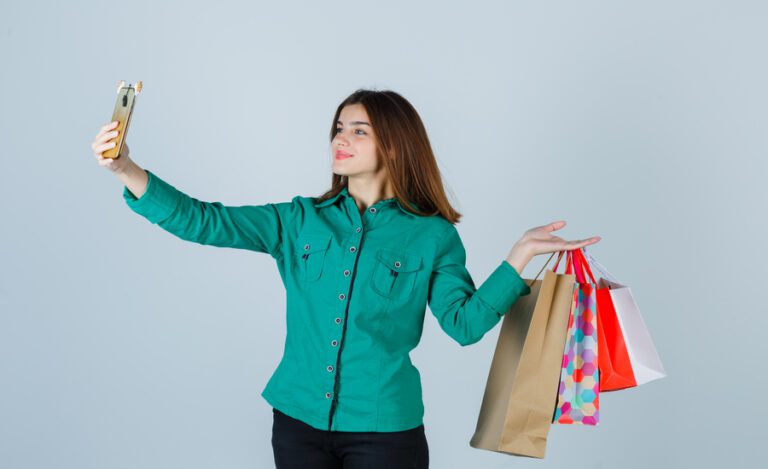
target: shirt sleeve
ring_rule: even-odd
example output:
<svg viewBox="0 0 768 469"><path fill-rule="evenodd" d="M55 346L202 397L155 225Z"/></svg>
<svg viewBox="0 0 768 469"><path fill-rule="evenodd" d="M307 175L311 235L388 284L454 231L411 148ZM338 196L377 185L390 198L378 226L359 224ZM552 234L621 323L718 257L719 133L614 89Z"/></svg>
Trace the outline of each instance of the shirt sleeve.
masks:
<svg viewBox="0 0 768 469"><path fill-rule="evenodd" d="M465 266L466 254L463 243L455 226L450 225L439 241L429 285L428 304L432 313L437 319L441 328L451 337L464 347L480 340L485 333L498 323L519 297L530 293L530 288L511 265L504 259L479 288L475 288L473 281Z"/></svg>
<svg viewBox="0 0 768 469"><path fill-rule="evenodd" d="M219 202L204 202L187 195L161 179L147 169L148 183L145 193L138 199L124 186L123 197L128 206L135 212L181 239L204 245L235 248L267 253L276 258L281 254L283 226L292 215L295 204L288 202L275 204L269 203L261 205L226 206Z"/></svg>

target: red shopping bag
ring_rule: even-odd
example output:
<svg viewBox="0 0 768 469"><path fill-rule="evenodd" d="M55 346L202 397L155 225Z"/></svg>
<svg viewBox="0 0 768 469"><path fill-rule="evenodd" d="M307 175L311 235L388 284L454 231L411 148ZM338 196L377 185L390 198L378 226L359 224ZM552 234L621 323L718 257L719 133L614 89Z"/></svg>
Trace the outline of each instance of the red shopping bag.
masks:
<svg viewBox="0 0 768 469"><path fill-rule="evenodd" d="M596 288L597 316L598 358L600 388L601 392L617 390L637 386L624 338L610 293L610 288L601 282ZM577 263L585 266L589 265L581 250L576 250L574 253Z"/></svg>

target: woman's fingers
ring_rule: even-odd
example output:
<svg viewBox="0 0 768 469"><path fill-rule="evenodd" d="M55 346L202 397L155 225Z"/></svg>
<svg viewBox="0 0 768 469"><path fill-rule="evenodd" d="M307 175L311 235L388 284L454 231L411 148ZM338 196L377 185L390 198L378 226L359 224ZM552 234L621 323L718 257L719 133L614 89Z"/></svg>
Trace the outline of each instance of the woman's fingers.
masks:
<svg viewBox="0 0 768 469"><path fill-rule="evenodd" d="M91 144L92 151L97 159L102 157L101 153L106 150L115 146L115 142L111 142L120 132L114 128L118 125L118 121L113 121L102 126Z"/></svg>
<svg viewBox="0 0 768 469"><path fill-rule="evenodd" d="M103 137L106 133L111 131L112 130L116 127L118 121L113 121L113 122L105 125L101 127L95 139L96 140L98 140ZM115 129L114 131L116 136L116 134L117 130Z"/></svg>
<svg viewBox="0 0 768 469"><path fill-rule="evenodd" d="M118 134L118 131L115 130L107 133L104 135L103 140L106 141L114 139Z"/></svg>
<svg viewBox="0 0 768 469"><path fill-rule="evenodd" d="M538 226L530 229L525 233L532 234L543 234L550 233L557 230L561 229L567 223L563 220L555 221L550 223L546 225Z"/></svg>
<svg viewBox="0 0 768 469"><path fill-rule="evenodd" d="M601 238L597 236L590 238L576 241L570 241L566 244L568 244L568 250L577 249L581 249L579 248L598 242Z"/></svg>
<svg viewBox="0 0 768 469"><path fill-rule="evenodd" d="M561 238L553 237L547 240L534 241L536 247L536 251L541 254L563 251L569 251L582 248L582 247L593 244L601 240L600 236L596 236L587 239L567 241Z"/></svg>
<svg viewBox="0 0 768 469"><path fill-rule="evenodd" d="M532 228L526 231L526 235L530 235L536 237L555 231L562 228L567 223L563 220L552 222L546 225L538 226Z"/></svg>
<svg viewBox="0 0 768 469"><path fill-rule="evenodd" d="M97 152L97 148L102 145L106 143L108 142L106 141L111 140L108 138L97 138L91 143L91 147L95 154Z"/></svg>
<svg viewBox="0 0 768 469"><path fill-rule="evenodd" d="M106 150L115 146L117 142L108 142L103 144L99 145L94 148L94 153L96 154L97 158L103 158L102 153ZM107 158L105 159L109 159L111 158Z"/></svg>
<svg viewBox="0 0 768 469"><path fill-rule="evenodd" d="M560 221L555 221L549 224L544 226L545 231L550 232L555 231L562 228L567 223L563 220L558 220Z"/></svg>
<svg viewBox="0 0 768 469"><path fill-rule="evenodd" d="M107 132L96 137L95 141L97 144L105 142L112 139L118 135L118 131L116 130L114 131Z"/></svg>
<svg viewBox="0 0 768 469"><path fill-rule="evenodd" d="M107 131L117 126L118 122L119 121L113 121L109 123L108 123L101 127L102 132L103 131Z"/></svg>

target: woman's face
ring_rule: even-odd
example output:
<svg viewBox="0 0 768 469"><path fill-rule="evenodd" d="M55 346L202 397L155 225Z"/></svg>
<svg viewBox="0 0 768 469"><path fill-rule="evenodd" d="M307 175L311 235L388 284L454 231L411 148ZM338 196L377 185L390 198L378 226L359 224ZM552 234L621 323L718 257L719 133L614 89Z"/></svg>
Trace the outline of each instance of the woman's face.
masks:
<svg viewBox="0 0 768 469"><path fill-rule="evenodd" d="M363 105L359 104L346 105L342 110L336 125L336 133L331 145L333 170L335 174L353 177L366 174L373 175L380 169L376 152L376 139L367 114Z"/></svg>

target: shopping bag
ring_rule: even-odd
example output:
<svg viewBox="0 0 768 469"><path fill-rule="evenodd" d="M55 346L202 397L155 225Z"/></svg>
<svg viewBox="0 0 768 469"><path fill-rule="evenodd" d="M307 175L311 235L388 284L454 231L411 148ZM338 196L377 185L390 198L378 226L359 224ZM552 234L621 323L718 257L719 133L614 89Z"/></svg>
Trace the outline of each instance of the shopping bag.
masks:
<svg viewBox="0 0 768 469"><path fill-rule="evenodd" d="M608 287L618 323L630 362L635 383L630 386L638 386L667 376L652 339L640 312L639 308L629 287L621 283L614 277L583 248L584 257L592 268L603 277L598 282L599 287Z"/></svg>
<svg viewBox="0 0 768 469"><path fill-rule="evenodd" d="M598 343L599 392L605 392L619 390L637 386L624 338L614 306L609 287L598 280L596 288L596 296ZM579 262L590 265L584 256L584 250L578 250L573 252L579 257Z"/></svg>
<svg viewBox="0 0 768 469"><path fill-rule="evenodd" d="M588 266L581 262L578 252L568 251L573 258L571 263L566 262L569 270L573 267L576 277L576 287L573 294L573 302L567 328L565 347L563 352L556 408L553 418L553 423L572 424L599 425L599 394L598 339L595 283ZM585 273L589 274L589 279L585 277Z"/></svg>
<svg viewBox="0 0 768 469"><path fill-rule="evenodd" d="M488 377L475 432L470 441L471 447L515 455L543 458L545 454L547 437L554 409L567 322L572 304L575 276L568 274L559 274L547 269L542 280L537 279L547 265L548 261L532 281L526 281L531 289L530 294L520 297L504 315ZM559 252L558 262L563 253Z"/></svg>

